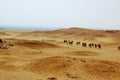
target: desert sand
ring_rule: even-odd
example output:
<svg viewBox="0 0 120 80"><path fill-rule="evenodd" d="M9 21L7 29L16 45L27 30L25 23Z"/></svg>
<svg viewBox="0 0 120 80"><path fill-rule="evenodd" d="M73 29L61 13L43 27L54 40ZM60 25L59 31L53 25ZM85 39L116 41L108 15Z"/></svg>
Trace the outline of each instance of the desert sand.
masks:
<svg viewBox="0 0 120 80"><path fill-rule="evenodd" d="M46 31L29 31L31 30L25 31L0 29L0 38L3 42L0 42L1 47L0 48L0 80L120 80L120 50L119 52L118 48L120 45L120 30L94 30L78 28L71 28L67 29L62 29ZM99 48L90 48L88 45L90 43L94 43L99 44L101 45L101 49ZM85 42L87 45L86 47L82 47L80 43L80 45L76 45L76 42ZM73 40L73 44L72 45L64 43L64 40Z"/></svg>

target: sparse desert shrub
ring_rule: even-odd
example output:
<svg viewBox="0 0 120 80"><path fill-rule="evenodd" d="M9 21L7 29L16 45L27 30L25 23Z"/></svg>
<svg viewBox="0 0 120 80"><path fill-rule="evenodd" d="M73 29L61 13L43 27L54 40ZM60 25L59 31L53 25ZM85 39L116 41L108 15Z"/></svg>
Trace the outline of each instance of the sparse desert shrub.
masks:
<svg viewBox="0 0 120 80"><path fill-rule="evenodd" d="M42 53L42 51L39 52Z"/></svg>
<svg viewBox="0 0 120 80"><path fill-rule="evenodd" d="M107 33L115 33L115 31L111 30L106 30Z"/></svg>
<svg viewBox="0 0 120 80"><path fill-rule="evenodd" d="M47 80L58 80L58 79L54 77L50 77L50 78L45 79Z"/></svg>
<svg viewBox="0 0 120 80"><path fill-rule="evenodd" d="M9 46L14 46L14 44L9 43Z"/></svg>
<svg viewBox="0 0 120 80"><path fill-rule="evenodd" d="M81 60L81 62L86 62L86 60Z"/></svg>
<svg viewBox="0 0 120 80"><path fill-rule="evenodd" d="M73 74L69 74L67 71L66 76L73 79L77 79L79 77L75 76L71 75Z"/></svg>
<svg viewBox="0 0 120 80"><path fill-rule="evenodd" d="M8 47L2 46L1 49L8 49Z"/></svg>

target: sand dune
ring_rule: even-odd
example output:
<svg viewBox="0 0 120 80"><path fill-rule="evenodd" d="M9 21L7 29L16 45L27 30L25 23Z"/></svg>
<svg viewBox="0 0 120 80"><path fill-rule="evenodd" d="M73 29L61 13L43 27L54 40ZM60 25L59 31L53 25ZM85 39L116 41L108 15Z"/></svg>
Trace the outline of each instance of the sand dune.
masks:
<svg viewBox="0 0 120 80"><path fill-rule="evenodd" d="M0 41L0 80L120 80L120 51L118 51L118 47L120 46L120 35L120 31L118 30L94 30L78 28L71 28L67 29L63 29L47 31L12 31L4 29L0 29L0 39L3 41ZM101 49L97 48L91 48L87 44L92 43L101 44L102 48ZM73 40L73 44L72 45L64 43L63 40ZM76 42L85 42L87 45L86 47L82 47L82 44L76 45Z"/></svg>
<svg viewBox="0 0 120 80"><path fill-rule="evenodd" d="M0 36L8 36L10 35L4 32L0 32Z"/></svg>
<svg viewBox="0 0 120 80"><path fill-rule="evenodd" d="M119 70L120 64L120 63L115 62L111 61L98 60L86 59L82 59L66 57L47 57L49 58L40 59L33 62L29 64L26 68L26 69L31 71L34 72L39 73L41 75L52 75L56 76L63 77L67 80L68 78L69 80L76 79L86 79L90 78L91 80L95 78L99 80L100 79L102 78L107 80L107 79L111 80L119 78L120 68ZM83 75L84 74L86 75Z"/></svg>
<svg viewBox="0 0 120 80"><path fill-rule="evenodd" d="M98 53L89 51L76 51L67 53L65 53L69 55L82 56L93 56L98 55Z"/></svg>

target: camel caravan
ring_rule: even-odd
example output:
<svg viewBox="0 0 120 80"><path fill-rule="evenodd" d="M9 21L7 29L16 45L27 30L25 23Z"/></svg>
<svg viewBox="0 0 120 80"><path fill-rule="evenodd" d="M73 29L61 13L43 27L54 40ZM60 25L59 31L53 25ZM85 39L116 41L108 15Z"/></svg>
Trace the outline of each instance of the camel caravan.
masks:
<svg viewBox="0 0 120 80"><path fill-rule="evenodd" d="M82 45L80 46L85 47L96 48L101 49L102 48L101 44L91 43L79 42L74 43L77 45ZM65 43L69 45L73 45L74 41L72 40L64 40L64 44ZM116 48L118 49L116 50L120 51L120 46Z"/></svg>
<svg viewBox="0 0 120 80"><path fill-rule="evenodd" d="M64 40L64 43L68 45L73 45L75 43L75 45L79 46L92 48L101 49L102 48L101 44L92 43L80 42L74 42L73 40ZM0 49L8 49L8 47L13 46L15 45L11 43L8 43L5 41L1 39L0 40ZM120 51L120 46L116 48L118 49L116 50ZM42 42L44 41L43 39Z"/></svg>
<svg viewBox="0 0 120 80"><path fill-rule="evenodd" d="M101 44L91 43L88 44L84 42L77 42L74 44L78 45L82 45L80 46L85 47L96 48L101 49L102 48ZM73 45L73 40L64 40L64 43L71 45Z"/></svg>

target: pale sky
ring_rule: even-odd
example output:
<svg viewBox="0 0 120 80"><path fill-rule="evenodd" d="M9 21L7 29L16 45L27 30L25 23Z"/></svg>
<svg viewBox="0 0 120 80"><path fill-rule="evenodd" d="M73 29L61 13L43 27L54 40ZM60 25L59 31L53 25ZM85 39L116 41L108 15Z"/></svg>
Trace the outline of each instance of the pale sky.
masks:
<svg viewBox="0 0 120 80"><path fill-rule="evenodd" d="M94 29L120 29L120 0L0 0L0 27L6 27L11 26L11 28L18 28L23 27L28 28L32 27L35 28L39 28L43 27L48 28L58 28L77 27Z"/></svg>

